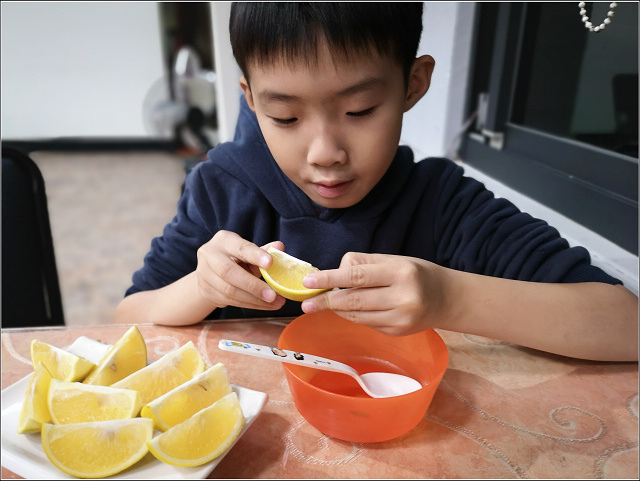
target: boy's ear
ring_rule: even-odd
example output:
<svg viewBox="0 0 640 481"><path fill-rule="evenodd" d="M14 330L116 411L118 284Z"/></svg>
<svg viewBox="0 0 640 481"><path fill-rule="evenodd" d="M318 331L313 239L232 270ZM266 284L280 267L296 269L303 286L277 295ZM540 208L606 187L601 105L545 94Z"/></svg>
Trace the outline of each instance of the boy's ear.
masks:
<svg viewBox="0 0 640 481"><path fill-rule="evenodd" d="M247 103L251 110L255 112L255 108L252 94L251 89L248 83L248 82L244 76L243 75L240 79L240 85L244 93Z"/></svg>
<svg viewBox="0 0 640 481"><path fill-rule="evenodd" d="M435 67L435 61L430 55L425 55L416 59L412 67L409 77L407 91L405 99L405 112L409 110L425 95L429 88L434 67Z"/></svg>

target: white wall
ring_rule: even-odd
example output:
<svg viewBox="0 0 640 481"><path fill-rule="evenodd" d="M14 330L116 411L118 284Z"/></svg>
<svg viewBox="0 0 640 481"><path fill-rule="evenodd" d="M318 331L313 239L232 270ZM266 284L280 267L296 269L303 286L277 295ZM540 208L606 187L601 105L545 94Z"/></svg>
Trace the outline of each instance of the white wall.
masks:
<svg viewBox="0 0 640 481"><path fill-rule="evenodd" d="M229 34L229 22L231 2L211 2L211 18L216 76L216 101L218 116L218 138L220 142L232 140L239 111L239 100L242 90L239 84L239 79L242 74L233 56Z"/></svg>
<svg viewBox="0 0 640 481"><path fill-rule="evenodd" d="M466 96L471 49L473 20L475 6L474 2L425 2L423 16L423 33L417 55L430 55L436 60L430 90L405 116L401 138L402 142L408 144L414 149L417 160L429 156L446 156L452 140L456 137L464 122L464 103Z"/></svg>
<svg viewBox="0 0 640 481"><path fill-rule="evenodd" d="M142 104L152 85L164 76L157 2L2 2L1 74L2 102L1 136L7 140L46 139L61 137L147 137L143 119Z"/></svg>
<svg viewBox="0 0 640 481"><path fill-rule="evenodd" d="M157 4L152 2L2 2L2 138L15 140L66 137L142 137L150 135L145 125L143 105L146 96L154 96L158 102L163 96L165 69L162 58L160 25ZM424 31L418 54L430 54L436 59L436 66L430 91L405 117L401 141L412 146L418 157L445 155L449 144L463 123L463 103L466 86L474 2L425 2ZM238 112L238 99L241 92L238 82L240 71L232 55L228 32L230 2L211 2L214 54L216 62L216 89L219 123L218 140L223 141L232 139Z"/></svg>

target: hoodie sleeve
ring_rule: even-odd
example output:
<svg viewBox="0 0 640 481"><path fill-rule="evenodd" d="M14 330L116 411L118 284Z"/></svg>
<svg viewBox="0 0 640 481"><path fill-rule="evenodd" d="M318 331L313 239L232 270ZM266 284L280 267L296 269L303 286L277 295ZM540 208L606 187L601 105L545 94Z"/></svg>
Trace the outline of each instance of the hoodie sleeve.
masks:
<svg viewBox="0 0 640 481"><path fill-rule="evenodd" d="M143 266L133 274L133 285L126 291L126 295L141 291L158 289L172 283L196 269L198 249L207 242L220 230L229 230L260 245L276 239L277 216L260 191L244 177L237 175L242 173L233 162L234 157L243 157L238 153L236 143L224 143L210 151L208 160L196 165L186 177L184 191L177 205L177 213L164 228L162 234L152 240L149 252L145 255Z"/></svg>
<svg viewBox="0 0 640 481"><path fill-rule="evenodd" d="M197 249L211 238L217 229L215 220L210 214L208 219L204 218L198 205L197 199L202 196L204 186L201 178L200 169L196 167L186 177L184 191L178 203L177 212L173 219L164 227L162 235L152 239L150 249L144 258L143 266L133 274L133 285L126 291L125 296L136 292L157 289L167 285L182 277L195 269L197 265Z"/></svg>
<svg viewBox="0 0 640 481"><path fill-rule="evenodd" d="M497 277L538 282L585 282L590 281L621 284L619 280L612 277L599 268L591 265L589 252L582 246L571 247L555 228L545 222L519 210L515 205L503 198L497 198L481 183L464 175L461 167L451 163L443 172L437 198L439 217L446 221L438 223L436 230L438 250L438 262L455 269Z"/></svg>

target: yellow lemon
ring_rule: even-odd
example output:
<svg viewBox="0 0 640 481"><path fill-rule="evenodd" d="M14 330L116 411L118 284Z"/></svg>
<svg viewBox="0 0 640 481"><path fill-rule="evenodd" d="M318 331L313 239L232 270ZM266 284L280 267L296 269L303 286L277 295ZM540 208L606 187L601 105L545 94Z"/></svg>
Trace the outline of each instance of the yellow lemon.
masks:
<svg viewBox="0 0 640 481"><path fill-rule="evenodd" d="M121 389L105 386L90 385L77 382L70 382L53 379L50 384L48 396L48 409L54 424L65 424L83 422L90 422L117 419L126 419L136 417L140 411L142 404L139 392L131 389Z"/></svg>
<svg viewBox="0 0 640 481"><path fill-rule="evenodd" d="M148 404L142 407L141 416L150 418L154 420L154 426L162 432L182 422L204 408L209 406L222 397L232 391L225 368L222 363L218 363L197 376L152 401Z"/></svg>
<svg viewBox="0 0 640 481"><path fill-rule="evenodd" d="M53 378L66 381L79 381L85 378L88 373L95 367L95 364L81 357L33 338L30 345L31 359L35 370L38 362L42 362Z"/></svg>
<svg viewBox="0 0 640 481"><path fill-rule="evenodd" d="M238 437L244 425L245 419L239 401L235 392L231 392L209 406L196 413L186 420L154 438L148 442L149 451L157 458L166 463L178 466L198 466L211 461L226 451Z"/></svg>
<svg viewBox="0 0 640 481"><path fill-rule="evenodd" d="M145 405L204 371L206 366L201 356L191 340L181 347L166 354L156 361L133 373L112 385L112 387L136 390L140 392L142 404Z"/></svg>
<svg viewBox="0 0 640 481"><path fill-rule="evenodd" d="M279 294L288 299L296 301L302 301L326 291L328 289L310 289L303 286L302 281L306 275L320 270L309 263L294 257L273 247L269 247L267 250L273 259L273 263L269 269L259 268L264 280Z"/></svg>
<svg viewBox="0 0 640 481"><path fill-rule="evenodd" d="M22 406L18 419L18 434L35 432L39 432L43 423L47 423L51 421L50 413L47 404L47 395L52 378L46 367L39 361L28 383Z"/></svg>
<svg viewBox="0 0 640 481"><path fill-rule="evenodd" d="M80 478L101 478L118 473L138 462L148 451L147 443L153 438L153 422L146 418L137 418L66 424L58 425L47 423L42 426L41 437L43 449L47 457L57 468L70 475Z"/></svg>
<svg viewBox="0 0 640 481"><path fill-rule="evenodd" d="M137 326L131 326L117 342L112 345L97 365L87 376L83 381L85 384L108 386L122 379L147 365L147 353L146 344Z"/></svg>

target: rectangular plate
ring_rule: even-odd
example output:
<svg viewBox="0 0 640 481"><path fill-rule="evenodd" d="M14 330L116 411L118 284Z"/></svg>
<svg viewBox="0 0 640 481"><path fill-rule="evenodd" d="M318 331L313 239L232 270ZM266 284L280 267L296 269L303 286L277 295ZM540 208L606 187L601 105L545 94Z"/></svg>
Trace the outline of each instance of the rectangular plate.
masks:
<svg viewBox="0 0 640 481"><path fill-rule="evenodd" d="M31 374L1 391L1 448L2 466L27 479L77 479L56 468L44 454L39 433L27 434L17 434L17 420L21 409L24 396ZM164 463L149 453L140 461L126 470L116 474L111 478L126 479L205 479L256 419L268 401L268 394L231 384L232 389L236 392L245 417L245 424L237 439L225 452L209 463L196 467L179 467ZM83 336L77 339L67 350L95 362L99 360L110 346Z"/></svg>

